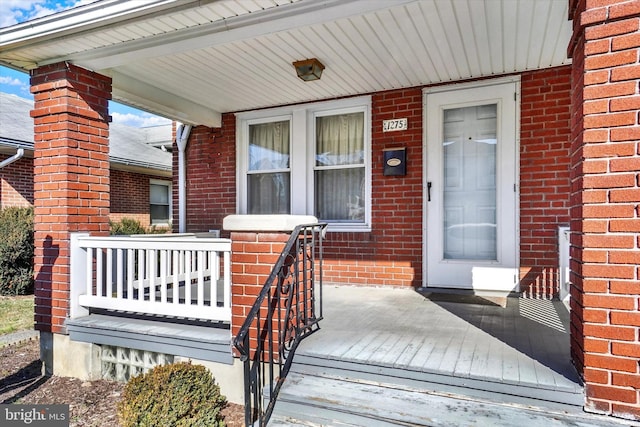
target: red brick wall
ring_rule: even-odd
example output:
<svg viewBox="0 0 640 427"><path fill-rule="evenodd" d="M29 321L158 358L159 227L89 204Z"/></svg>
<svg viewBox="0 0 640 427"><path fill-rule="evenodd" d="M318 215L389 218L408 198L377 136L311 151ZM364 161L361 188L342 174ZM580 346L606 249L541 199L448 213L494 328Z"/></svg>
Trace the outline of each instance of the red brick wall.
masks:
<svg viewBox="0 0 640 427"><path fill-rule="evenodd" d="M235 117L232 113L223 115L222 129L213 129L201 126L192 129L186 151L186 196L188 201L186 214L187 218L186 230L190 232L199 231L207 231L211 229L222 229L222 221L225 216L236 213L235 130ZM178 148L174 142L173 149L173 168L174 172L173 191L173 203L174 231L177 231L178 223Z"/></svg>
<svg viewBox="0 0 640 427"><path fill-rule="evenodd" d="M31 113L35 127L34 157L35 265L35 312L36 330L58 333L65 333L64 323L69 310L69 232L91 232L95 234L107 234L109 230L108 217L109 212L108 101L111 96L111 79L67 63L59 63L41 67L31 72L31 91L34 95L34 108Z"/></svg>
<svg viewBox="0 0 640 427"><path fill-rule="evenodd" d="M422 88L411 88L372 94L372 231L368 233L328 233L324 249L324 281L365 285L415 286L422 285L422 170ZM522 207L521 218L521 259L523 288L528 296L549 298L558 292L558 277L557 227L569 221L569 152L570 148L569 109L570 95L569 66L525 73L522 77L521 180ZM215 131L201 127L194 129L187 151L188 231L205 231L211 228L219 228L224 216L235 213L235 119L228 113L223 120L223 128ZM383 176L383 149L392 147L407 147L407 176ZM383 133L380 125L384 119L408 117L409 130L401 132ZM174 154L174 169L177 170L177 154ZM177 207L177 189L174 193L174 202Z"/></svg>
<svg viewBox="0 0 640 427"><path fill-rule="evenodd" d="M422 259L421 241L422 207L422 93L420 87L377 94L373 95L372 120L374 124L372 133L373 229L371 233L328 233L324 248L324 281L369 285L415 286L421 285ZM223 118L223 127L219 131L197 126L192 132L187 149L187 231L204 231L214 228L221 228L223 217L236 213L235 128L235 116L227 113ZM383 148L406 146L408 160L407 175L399 177L382 176ZM381 120L407 116L409 124L409 131L382 134ZM178 204L177 181L174 181L174 207ZM178 171L177 150L174 146L174 170ZM174 224L177 224L177 209L174 209Z"/></svg>
<svg viewBox="0 0 640 427"><path fill-rule="evenodd" d="M572 276L573 282L572 353L577 365L584 375L588 410L628 418L640 419L640 346L639 342L640 322L640 157L640 98L638 94L640 79L640 1L600 1L584 2L572 1L574 33L570 49L575 69L572 84L574 91L572 110L574 115L572 164L574 171L572 186Z"/></svg>
<svg viewBox="0 0 640 427"><path fill-rule="evenodd" d="M150 226L149 203L149 179L168 180L164 177L140 174L132 172L110 169L110 199L111 203L109 219L116 222L124 218L130 218L138 220L145 227ZM0 208L15 206L25 207L34 205L34 162L33 158L23 157L23 158L5 167L0 170ZM0 156L1 161L11 156Z"/></svg>
<svg viewBox="0 0 640 427"><path fill-rule="evenodd" d="M236 337L239 331L262 289L290 236L290 233L280 232L231 232L232 246L232 309L231 331L232 337ZM259 319L264 322L271 302L267 298L261 306ZM257 330L254 324L251 330L250 339L252 341L251 348L256 348ZM239 356L235 348L234 355ZM261 325L263 332L266 326ZM274 321L274 328L277 328Z"/></svg>
<svg viewBox="0 0 640 427"><path fill-rule="evenodd" d="M520 175L520 255L521 289L525 296L539 298L550 298L558 295L558 226L569 224L570 186L570 80L571 66L523 73L521 77Z"/></svg>
<svg viewBox="0 0 640 427"><path fill-rule="evenodd" d="M33 168L33 158L23 157L17 161L0 169L0 208L13 206L26 207L33 205L34 197ZM0 162L12 156L0 155Z"/></svg>
<svg viewBox="0 0 640 427"><path fill-rule="evenodd" d="M169 178L141 174L125 171L110 169L111 177L110 196L111 200L110 213L110 220L114 221L118 221L124 218L129 218L134 219L140 222L143 227L150 227L150 179L165 180Z"/></svg>
<svg viewBox="0 0 640 427"><path fill-rule="evenodd" d="M368 233L328 233L324 249L324 281L361 285L421 286L422 282L422 170L422 88L410 88L372 94L372 231ZM406 146L407 166L406 176L383 176L383 149ZM394 118L408 118L408 131L382 133L382 121Z"/></svg>
<svg viewBox="0 0 640 427"><path fill-rule="evenodd" d="M570 210L571 218L570 222L571 234L570 239L571 249L570 270L571 294L570 333L571 339L570 343L572 359L578 371L584 375L584 350L583 321L584 317L582 291L583 287L581 262L582 256L582 247L581 240L583 203L588 202L593 196L602 197L595 192L587 191L582 188L583 160L583 110L582 103L584 78L583 74L584 64L584 51L580 49L574 52L572 58L572 73L571 80L572 90L571 113L571 136L572 140L571 149L571 206Z"/></svg>

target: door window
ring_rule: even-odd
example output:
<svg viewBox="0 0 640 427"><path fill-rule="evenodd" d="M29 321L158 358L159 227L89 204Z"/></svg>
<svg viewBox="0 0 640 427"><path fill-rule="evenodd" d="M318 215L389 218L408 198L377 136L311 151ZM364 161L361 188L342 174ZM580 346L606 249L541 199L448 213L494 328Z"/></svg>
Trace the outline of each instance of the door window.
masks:
<svg viewBox="0 0 640 427"><path fill-rule="evenodd" d="M449 109L443 111L443 202L444 208L443 259L463 259L496 260L496 144L496 104Z"/></svg>

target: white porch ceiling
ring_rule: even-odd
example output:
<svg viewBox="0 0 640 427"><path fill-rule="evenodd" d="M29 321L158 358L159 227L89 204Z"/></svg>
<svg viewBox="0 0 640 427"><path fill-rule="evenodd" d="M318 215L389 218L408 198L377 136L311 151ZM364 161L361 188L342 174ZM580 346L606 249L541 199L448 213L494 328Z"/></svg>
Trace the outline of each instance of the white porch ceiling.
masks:
<svg viewBox="0 0 640 427"><path fill-rule="evenodd" d="M0 30L0 63L25 70L64 60L113 77L113 99L174 119L194 124L219 125L220 113L238 111L408 87L419 86L563 65L569 63L566 52L571 32L567 0L171 0L104 0L97 3L60 14ZM321 80L305 83L296 77L292 61L317 57L326 67Z"/></svg>

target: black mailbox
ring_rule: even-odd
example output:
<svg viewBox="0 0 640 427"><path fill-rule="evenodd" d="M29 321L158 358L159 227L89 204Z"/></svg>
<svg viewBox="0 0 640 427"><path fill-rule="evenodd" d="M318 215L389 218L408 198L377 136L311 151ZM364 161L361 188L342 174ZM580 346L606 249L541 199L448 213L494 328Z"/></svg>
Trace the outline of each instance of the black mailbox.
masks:
<svg viewBox="0 0 640 427"><path fill-rule="evenodd" d="M384 176L402 176L406 175L406 148L391 148L383 150L384 172Z"/></svg>

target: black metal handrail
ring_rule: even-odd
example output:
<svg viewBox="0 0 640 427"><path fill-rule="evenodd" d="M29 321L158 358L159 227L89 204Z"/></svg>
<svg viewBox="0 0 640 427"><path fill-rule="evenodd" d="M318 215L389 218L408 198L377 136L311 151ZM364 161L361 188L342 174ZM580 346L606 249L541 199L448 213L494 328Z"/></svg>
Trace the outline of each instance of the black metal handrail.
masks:
<svg viewBox="0 0 640 427"><path fill-rule="evenodd" d="M303 338L318 329L318 323L322 318L322 240L327 224L298 225L293 231L235 339L234 344L244 364L245 410L245 424L251 427L256 421L258 426L266 426L274 407L278 394L291 365L296 348ZM265 395L268 391L269 400L265 407Z"/></svg>

